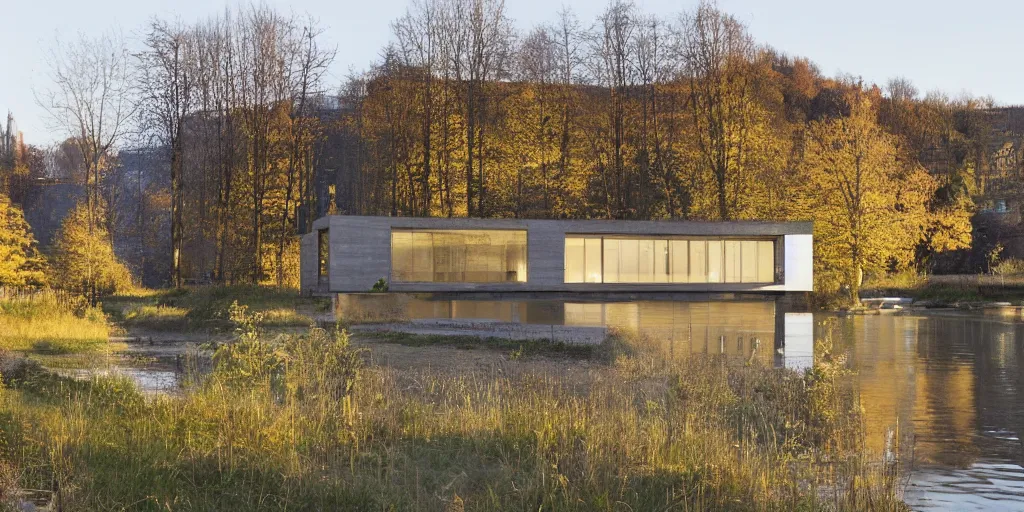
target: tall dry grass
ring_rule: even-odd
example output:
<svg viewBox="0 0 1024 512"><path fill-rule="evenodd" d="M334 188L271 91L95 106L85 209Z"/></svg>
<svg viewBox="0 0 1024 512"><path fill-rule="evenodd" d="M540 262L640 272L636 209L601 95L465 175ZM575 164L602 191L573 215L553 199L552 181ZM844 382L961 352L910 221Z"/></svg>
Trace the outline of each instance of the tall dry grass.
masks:
<svg viewBox="0 0 1024 512"><path fill-rule="evenodd" d="M199 286L169 290L138 290L107 298L104 304L104 311L115 320L130 328L170 331L227 330L233 328L227 313L230 304L236 301L264 315L264 323L269 327L307 327L314 321L310 314L327 310L328 304L325 300L300 297L297 289L244 285L227 286Z"/></svg>
<svg viewBox="0 0 1024 512"><path fill-rule="evenodd" d="M269 337L244 308L233 308L240 334L234 342L216 347L213 372L194 381L182 396L144 398L122 379L71 382L31 368L4 378L10 388L0 396L0 458L20 470L22 488L48 489L66 510L564 510L900 510L898 468L866 450L857 398L845 381L845 364L823 343L817 365L805 375L707 357L667 360L646 349L644 341L621 335L607 344L600 360L570 372L550 362L535 365L526 359L488 368L448 372L367 367L345 333L312 329L307 334Z"/></svg>
<svg viewBox="0 0 1024 512"><path fill-rule="evenodd" d="M49 290L14 293L7 292L0 293L0 350L55 354L63 354L93 351L102 348L108 339L109 329L103 314L99 309L90 306L84 299Z"/></svg>

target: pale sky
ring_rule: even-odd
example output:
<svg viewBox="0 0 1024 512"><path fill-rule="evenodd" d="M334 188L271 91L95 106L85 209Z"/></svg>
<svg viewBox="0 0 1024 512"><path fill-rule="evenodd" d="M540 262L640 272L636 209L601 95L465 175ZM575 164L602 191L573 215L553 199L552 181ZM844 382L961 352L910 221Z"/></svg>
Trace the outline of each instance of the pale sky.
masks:
<svg viewBox="0 0 1024 512"><path fill-rule="evenodd" d="M862 77L868 83L884 84L889 78L900 75L909 78L921 92L938 89L952 96L965 92L978 96L991 96L1000 104L1024 104L1024 0L862 0L842 2L830 0L719 0L719 7L745 21L756 40L792 55L809 57L828 76L844 73ZM180 18L190 22L218 13L236 1L211 0L0 0L0 117L12 110L28 143L45 144L56 140L32 92L47 87L45 57L56 38L73 39L79 31L92 36L118 26L134 49L138 47L138 37L150 17ZM409 0L265 0L279 10L314 14L328 30L323 42L337 46L338 54L329 80L339 85L349 71L366 69L390 38L390 22L405 12ZM508 11L522 33L537 24L553 20L562 4L571 7L585 26L591 23L608 2L579 0L505 0ZM694 8L696 0L637 0L637 4L646 12L666 17Z"/></svg>

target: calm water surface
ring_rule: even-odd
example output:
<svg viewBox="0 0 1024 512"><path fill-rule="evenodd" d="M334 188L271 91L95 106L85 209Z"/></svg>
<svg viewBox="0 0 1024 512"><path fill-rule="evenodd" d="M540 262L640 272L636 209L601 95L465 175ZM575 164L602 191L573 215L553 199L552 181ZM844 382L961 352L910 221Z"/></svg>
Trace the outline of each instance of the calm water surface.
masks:
<svg viewBox="0 0 1024 512"><path fill-rule="evenodd" d="M908 313L842 317L828 314L789 313L773 302L702 302L636 301L603 303L560 301L415 301L404 305L412 322L488 321L500 324L552 324L564 329L613 327L639 330L668 343L674 353L721 353L798 369L808 366L813 358L813 339L823 337L826 321L834 320L833 341L837 349L847 354L861 392L870 442L879 452L887 446L887 439L897 438L913 447L913 459L905 499L916 510L991 510L1024 511L1024 341L1024 323L977 315L914 315Z"/></svg>
<svg viewBox="0 0 1024 512"><path fill-rule="evenodd" d="M886 315L839 318L836 343L846 350L856 371L871 438L883 440L886 430L898 427L902 437L913 439L915 469L911 474L906 499L917 510L1024 510L1024 445L1021 435L1024 430L1024 323L974 316L940 316Z"/></svg>

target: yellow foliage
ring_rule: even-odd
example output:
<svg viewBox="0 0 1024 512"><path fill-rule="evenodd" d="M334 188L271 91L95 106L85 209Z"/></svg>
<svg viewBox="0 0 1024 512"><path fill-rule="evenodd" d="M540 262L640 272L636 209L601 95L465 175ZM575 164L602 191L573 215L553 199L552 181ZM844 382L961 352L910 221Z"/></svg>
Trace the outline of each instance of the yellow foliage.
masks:
<svg viewBox="0 0 1024 512"><path fill-rule="evenodd" d="M815 221L815 267L818 291L829 293L848 286L852 298L856 298L865 271L884 271L891 267L905 267L913 262L914 250L931 221L927 206L936 188L935 180L920 166L904 167L898 159L895 137L876 124L874 111L869 99L857 94L850 98L851 112L849 116L809 123L807 131L804 167L806 179L804 188L807 212Z"/></svg>
<svg viewBox="0 0 1024 512"><path fill-rule="evenodd" d="M79 204L65 217L55 243L55 270L56 284L63 289L92 296L109 294L131 289L133 284L131 273L114 253L109 233L100 220L104 214L98 207L96 213L90 218L88 207L84 204Z"/></svg>
<svg viewBox="0 0 1024 512"><path fill-rule="evenodd" d="M0 194L0 286L42 286L46 281L44 273L45 261L37 252L35 240L20 208L13 205L7 196Z"/></svg>

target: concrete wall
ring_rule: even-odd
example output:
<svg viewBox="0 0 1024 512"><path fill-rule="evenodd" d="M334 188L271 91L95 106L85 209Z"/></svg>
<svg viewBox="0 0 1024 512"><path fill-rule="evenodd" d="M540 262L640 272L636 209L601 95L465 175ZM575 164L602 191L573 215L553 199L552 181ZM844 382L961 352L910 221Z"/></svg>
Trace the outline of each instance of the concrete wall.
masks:
<svg viewBox="0 0 1024 512"><path fill-rule="evenodd" d="M543 220L335 216L329 216L314 221L314 232L304 236L302 244L302 288L304 293L347 292L366 292L381 278L387 279L392 292L582 292L676 291L687 292L763 292L810 291L813 282L811 236L812 224L808 222L685 222L679 221ZM642 284L564 283L564 239L567 234L609 234L647 236L776 237L776 284L723 283L676 283ZM527 283L394 283L390 275L390 238L392 229L525 229L527 233L528 256ZM329 287L325 289L317 284L316 230L329 229L330 258L329 271Z"/></svg>

